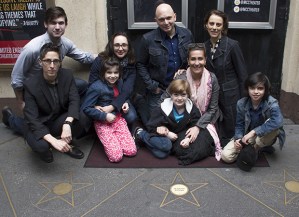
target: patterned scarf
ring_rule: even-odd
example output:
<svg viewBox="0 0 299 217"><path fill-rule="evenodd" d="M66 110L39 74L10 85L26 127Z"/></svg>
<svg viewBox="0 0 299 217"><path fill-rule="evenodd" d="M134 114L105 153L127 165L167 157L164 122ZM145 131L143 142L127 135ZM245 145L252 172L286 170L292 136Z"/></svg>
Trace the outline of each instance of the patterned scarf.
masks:
<svg viewBox="0 0 299 217"><path fill-rule="evenodd" d="M191 74L190 68L188 68L186 72L187 80L189 82L191 89L191 99L200 111L202 116L206 111L207 109L211 99L212 93L212 79L210 74L208 70L204 68L204 70L202 74L200 86L197 88ZM222 148L221 147L220 142L215 126L212 124L207 124L207 129L211 135L214 141L215 147L215 158L219 161L220 161Z"/></svg>
<svg viewBox="0 0 299 217"><path fill-rule="evenodd" d="M128 64L128 57L126 57L124 58L119 61L122 68L126 67Z"/></svg>
<svg viewBox="0 0 299 217"><path fill-rule="evenodd" d="M214 44L210 43L211 47L211 59L213 60L214 59L214 55L220 43L221 39L222 38L219 38L216 43L214 48L213 49L213 45Z"/></svg>

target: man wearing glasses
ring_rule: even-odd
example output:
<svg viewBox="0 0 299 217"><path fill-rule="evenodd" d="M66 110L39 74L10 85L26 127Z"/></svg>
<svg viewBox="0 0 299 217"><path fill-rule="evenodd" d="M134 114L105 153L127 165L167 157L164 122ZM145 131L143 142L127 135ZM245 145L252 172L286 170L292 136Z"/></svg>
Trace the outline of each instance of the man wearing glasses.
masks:
<svg viewBox="0 0 299 217"><path fill-rule="evenodd" d="M60 58L62 61L66 55L84 64L91 64L95 58L92 54L82 51L75 46L73 42L63 36L64 33L67 26L67 17L64 10L60 7L52 7L47 9L45 17L44 27L48 30L44 34L33 39L25 45L14 66L11 76L11 84L14 90L20 110L23 110L24 106L23 93L23 85L24 79L34 76L40 71L41 67L39 60L40 48L47 43L52 43L60 48ZM22 135L23 133L23 119L15 116L10 108L6 106L2 109L3 118L2 120L5 125L9 127L15 132ZM88 85L86 81L79 79L75 79L76 84L80 96L84 95Z"/></svg>
<svg viewBox="0 0 299 217"><path fill-rule="evenodd" d="M24 137L27 143L34 152L38 153L40 157L44 162L51 163L53 159L52 149L56 149L60 152L65 153L74 158L79 159L84 158L84 153L77 148L72 146L73 135L80 135L84 129L80 124L79 119L80 98L78 92L71 70L61 68L61 61L59 52L59 48L50 43L43 46L40 52L39 64L43 68L34 76L30 77L24 81L24 98L25 106L23 110L26 124L24 126Z"/></svg>
<svg viewBox="0 0 299 217"><path fill-rule="evenodd" d="M158 106L159 98L171 82L176 71L181 68L185 68L187 64L187 45L193 42L193 38L192 33L188 29L180 27L175 24L176 16L171 6L162 2L158 2L155 14L155 20L159 27L143 35L140 45L139 52L137 56L137 71L146 85L146 101L150 112L154 107ZM140 116L147 116L146 112L142 111L142 114L138 108ZM146 118L142 117L143 123Z"/></svg>

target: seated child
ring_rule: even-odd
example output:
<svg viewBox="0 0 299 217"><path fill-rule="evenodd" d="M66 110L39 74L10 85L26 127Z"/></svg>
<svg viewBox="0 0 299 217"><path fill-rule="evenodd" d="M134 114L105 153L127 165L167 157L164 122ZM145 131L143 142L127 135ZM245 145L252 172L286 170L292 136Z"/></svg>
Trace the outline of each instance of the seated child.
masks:
<svg viewBox="0 0 299 217"><path fill-rule="evenodd" d="M235 162L243 147L247 145L252 145L257 153L264 151L270 153L276 151L272 146L278 137L281 150L285 140L285 133L283 129L283 117L277 100L270 95L270 82L266 75L260 72L258 72L249 76L245 82L245 88L248 96L239 100L237 104L237 112L235 132L234 138L223 149L221 157L224 162L229 163ZM238 159L239 162L246 162L241 160Z"/></svg>
<svg viewBox="0 0 299 217"><path fill-rule="evenodd" d="M214 150L212 146L213 142L213 139L207 130L203 129L199 132L201 136L196 135L186 136L191 128L195 127L201 115L197 108L188 97L190 96L190 87L188 81L178 79L171 82L168 88L170 94L170 98L166 98L161 104L161 106L154 109L148 122L148 132L140 128L135 129L134 137L144 142L146 146L153 154L156 158L166 158L172 150L179 159L183 156L184 162L179 162L185 165L193 162L196 160L200 160L210 155Z"/></svg>
<svg viewBox="0 0 299 217"><path fill-rule="evenodd" d="M118 96L123 84L121 77L121 73L119 61L116 58L112 57L104 60L103 66L100 71L100 79L91 84L88 90L84 101L81 107L84 113L94 121L95 130L104 147L105 152L110 162L118 162L122 159L123 155L130 156L135 156L137 152L135 143L131 135L126 122L119 112L112 112L107 113L96 107L99 106L105 106L110 105L113 99ZM126 113L130 110L128 103L126 101L122 107L123 112Z"/></svg>

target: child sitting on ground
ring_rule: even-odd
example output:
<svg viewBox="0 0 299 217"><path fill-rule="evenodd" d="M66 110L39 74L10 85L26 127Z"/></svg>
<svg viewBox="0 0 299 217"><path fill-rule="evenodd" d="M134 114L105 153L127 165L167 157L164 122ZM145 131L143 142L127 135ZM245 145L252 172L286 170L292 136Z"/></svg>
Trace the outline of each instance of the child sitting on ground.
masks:
<svg viewBox="0 0 299 217"><path fill-rule="evenodd" d="M118 96L123 84L121 77L121 73L119 61L116 58L112 57L104 61L103 66L100 71L100 79L91 84L86 94L86 97L82 105L82 109L87 116L94 120L94 126L97 134L104 147L105 152L110 162L118 162L122 159L123 155L130 156L135 156L137 152L136 146L124 118L122 117L120 112L107 113L97 108L97 106L105 106L110 105L113 99ZM128 103L126 101L122 107L123 112L126 113L130 110Z"/></svg>
<svg viewBox="0 0 299 217"><path fill-rule="evenodd" d="M147 124L148 132L140 128L136 128L134 134L135 138L140 139L153 154L156 158L165 158L170 154L171 150L180 160L183 156L184 162L180 161L180 164L190 164L196 160L200 160L210 155L214 150L213 145L213 139L207 130L203 130L199 135L194 135L190 137L186 136L188 131L193 127L197 127L196 125L201 115L198 109L188 97L192 94L190 88L188 81L178 79L171 82L168 89L171 98L166 98L161 104L161 105L152 111L150 119ZM184 159L192 152L197 153L196 158L188 159Z"/></svg>
<svg viewBox="0 0 299 217"><path fill-rule="evenodd" d="M285 133L283 129L283 117L277 100L270 95L270 82L266 75L260 72L258 72L249 76L245 82L245 89L248 96L239 100L237 104L237 114L235 132L234 138L225 146L222 152L222 160L227 163L231 163L237 160L239 154L244 148L249 145L253 146L257 156L259 152L265 152L272 153L276 150L271 146L275 143L277 138L279 138L280 150L285 142ZM251 163L247 162L246 158L249 158L249 154L244 154L240 154L245 159L238 159L238 166L244 170L249 171L254 164L251 162L257 159L251 159L250 158ZM246 148L246 153L251 149ZM250 153L251 158L255 156Z"/></svg>

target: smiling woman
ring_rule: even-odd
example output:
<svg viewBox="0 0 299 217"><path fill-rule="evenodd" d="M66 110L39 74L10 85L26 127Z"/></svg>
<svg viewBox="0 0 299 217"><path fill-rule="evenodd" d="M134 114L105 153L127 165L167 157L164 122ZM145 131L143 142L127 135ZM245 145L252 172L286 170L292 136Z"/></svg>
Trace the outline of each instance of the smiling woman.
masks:
<svg viewBox="0 0 299 217"><path fill-rule="evenodd" d="M223 147L234 135L234 128L236 120L236 106L238 99L240 99L244 93L243 88L244 82L247 77L247 71L243 55L238 42L226 36L228 28L228 18L224 12L217 10L210 10L204 18L204 26L211 38L205 42L205 44L207 55L207 63L206 67L209 71L214 72L217 77L220 88L219 97L219 106L223 114L223 118L221 122L219 122L219 130L221 142Z"/></svg>

